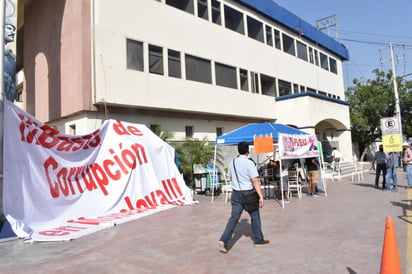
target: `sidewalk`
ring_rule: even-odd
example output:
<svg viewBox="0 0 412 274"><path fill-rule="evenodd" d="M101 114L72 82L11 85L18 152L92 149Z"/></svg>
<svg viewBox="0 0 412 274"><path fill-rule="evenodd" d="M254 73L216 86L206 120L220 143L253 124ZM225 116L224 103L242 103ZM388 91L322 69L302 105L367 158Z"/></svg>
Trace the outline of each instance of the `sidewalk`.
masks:
<svg viewBox="0 0 412 274"><path fill-rule="evenodd" d="M379 273L386 219L387 215L393 218L401 264L402 273L412 273L407 261L411 240L407 238L412 221L411 205L412 189L405 189L406 181L405 173L399 168L398 173L399 192L384 192L374 188L374 176L365 172L365 182L351 182L350 177L332 183L328 181L327 197L310 198L305 195L300 199L295 197L282 209L279 203L273 200L266 200L261 214L264 236L272 242L269 246L254 247L251 238L250 221L246 212L242 217L226 255L218 251L218 240L223 230L230 213L230 204L225 204L223 195L217 196L213 204L210 197L195 195L200 204L179 207L121 225L69 242L37 242L32 244L17 240L0 243L0 273L180 273L333 273L352 274Z"/></svg>

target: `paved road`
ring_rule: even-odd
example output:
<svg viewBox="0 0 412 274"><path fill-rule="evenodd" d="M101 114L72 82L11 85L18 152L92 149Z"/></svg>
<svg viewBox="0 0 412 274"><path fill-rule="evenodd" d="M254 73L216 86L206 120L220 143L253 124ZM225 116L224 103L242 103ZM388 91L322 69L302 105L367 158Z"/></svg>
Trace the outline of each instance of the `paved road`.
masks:
<svg viewBox="0 0 412 274"><path fill-rule="evenodd" d="M223 196L218 196L212 204L211 197L195 195L200 204L179 207L105 230L70 242L50 242L24 243L22 239L0 243L0 273L177 273L347 273L352 274L379 273L385 227L386 216L392 217L395 227L402 273L412 273L407 252L411 245L411 227L412 220L411 205L412 189L405 189L406 181L405 173L399 169L398 173L400 188L398 192L384 192L373 188L373 175L366 173L364 182L351 182L350 178L328 183L328 197L311 198L304 196L301 200L295 197L282 209L275 200L267 200L261 213L264 236L272 242L268 246L254 247L251 239L250 220L245 212L236 230L228 254L218 253L218 241L230 213L230 204L225 204Z"/></svg>

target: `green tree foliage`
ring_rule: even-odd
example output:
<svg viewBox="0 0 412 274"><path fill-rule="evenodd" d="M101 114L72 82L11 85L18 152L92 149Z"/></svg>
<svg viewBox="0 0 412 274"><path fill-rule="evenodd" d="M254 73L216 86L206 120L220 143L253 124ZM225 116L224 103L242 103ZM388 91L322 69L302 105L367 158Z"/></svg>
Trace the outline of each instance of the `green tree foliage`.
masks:
<svg viewBox="0 0 412 274"><path fill-rule="evenodd" d="M352 135L352 140L359 143L360 148L364 153L368 145L381 137L380 119L382 118L395 116L395 98L392 77L392 72L386 73L377 69L373 71L376 75L376 79L370 79L365 82L357 79L352 80L354 85L348 88L346 92L346 96L350 104L350 115ZM412 128L410 123L412 112L412 98L411 94L412 86L412 82L398 78L397 80L403 130L403 134L407 137L412 136Z"/></svg>
<svg viewBox="0 0 412 274"><path fill-rule="evenodd" d="M180 164L180 168L183 174L185 180L187 185L192 186L193 180L193 164L200 164L205 165L209 163L213 163L214 154L215 146L208 142L206 138L202 140L192 139L187 139L186 142L176 148L177 153L178 152ZM217 164L221 164L221 160L222 158L221 153L217 149L216 162Z"/></svg>
<svg viewBox="0 0 412 274"><path fill-rule="evenodd" d="M152 129L153 133L154 133L162 139L163 141L167 142L174 137L174 133L172 132L165 131L161 131L161 129L160 125L157 125Z"/></svg>

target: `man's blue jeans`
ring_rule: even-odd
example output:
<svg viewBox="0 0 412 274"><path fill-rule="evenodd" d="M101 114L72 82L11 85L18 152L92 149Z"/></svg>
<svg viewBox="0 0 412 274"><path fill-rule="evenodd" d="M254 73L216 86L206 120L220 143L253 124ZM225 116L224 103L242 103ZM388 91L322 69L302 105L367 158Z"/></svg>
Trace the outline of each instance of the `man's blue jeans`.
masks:
<svg viewBox="0 0 412 274"><path fill-rule="evenodd" d="M391 181L394 181L392 182L393 188L393 190L397 190L397 175L396 168L389 168L388 170L387 168L386 181L386 189L389 190L391 189Z"/></svg>
<svg viewBox="0 0 412 274"><path fill-rule="evenodd" d="M406 173L408 181L408 186L412 186L412 164L407 164L406 169Z"/></svg>
<svg viewBox="0 0 412 274"><path fill-rule="evenodd" d="M375 185L375 187L379 188L379 177L382 170L382 172L383 181L382 188L385 188L386 184L386 164L377 164L376 167Z"/></svg>
<svg viewBox="0 0 412 274"><path fill-rule="evenodd" d="M243 196L242 192L233 191L231 196L231 200L232 208L231 215L229 219L225 229L220 239L226 246L232 238L235 228L239 220L244 209L243 200ZM259 210L250 213L252 230L254 238L254 244L260 243L264 238L261 229L261 223Z"/></svg>

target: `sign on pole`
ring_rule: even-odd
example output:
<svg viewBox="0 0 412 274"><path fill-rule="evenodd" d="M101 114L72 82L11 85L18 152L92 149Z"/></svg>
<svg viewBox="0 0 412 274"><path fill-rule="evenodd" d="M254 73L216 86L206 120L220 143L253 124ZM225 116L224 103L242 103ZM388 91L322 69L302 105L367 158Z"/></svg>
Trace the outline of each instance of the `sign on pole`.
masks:
<svg viewBox="0 0 412 274"><path fill-rule="evenodd" d="M397 117L389 117L387 118L382 118L381 121L382 140L383 146L385 152L398 152L402 151L402 139L400 125Z"/></svg>

